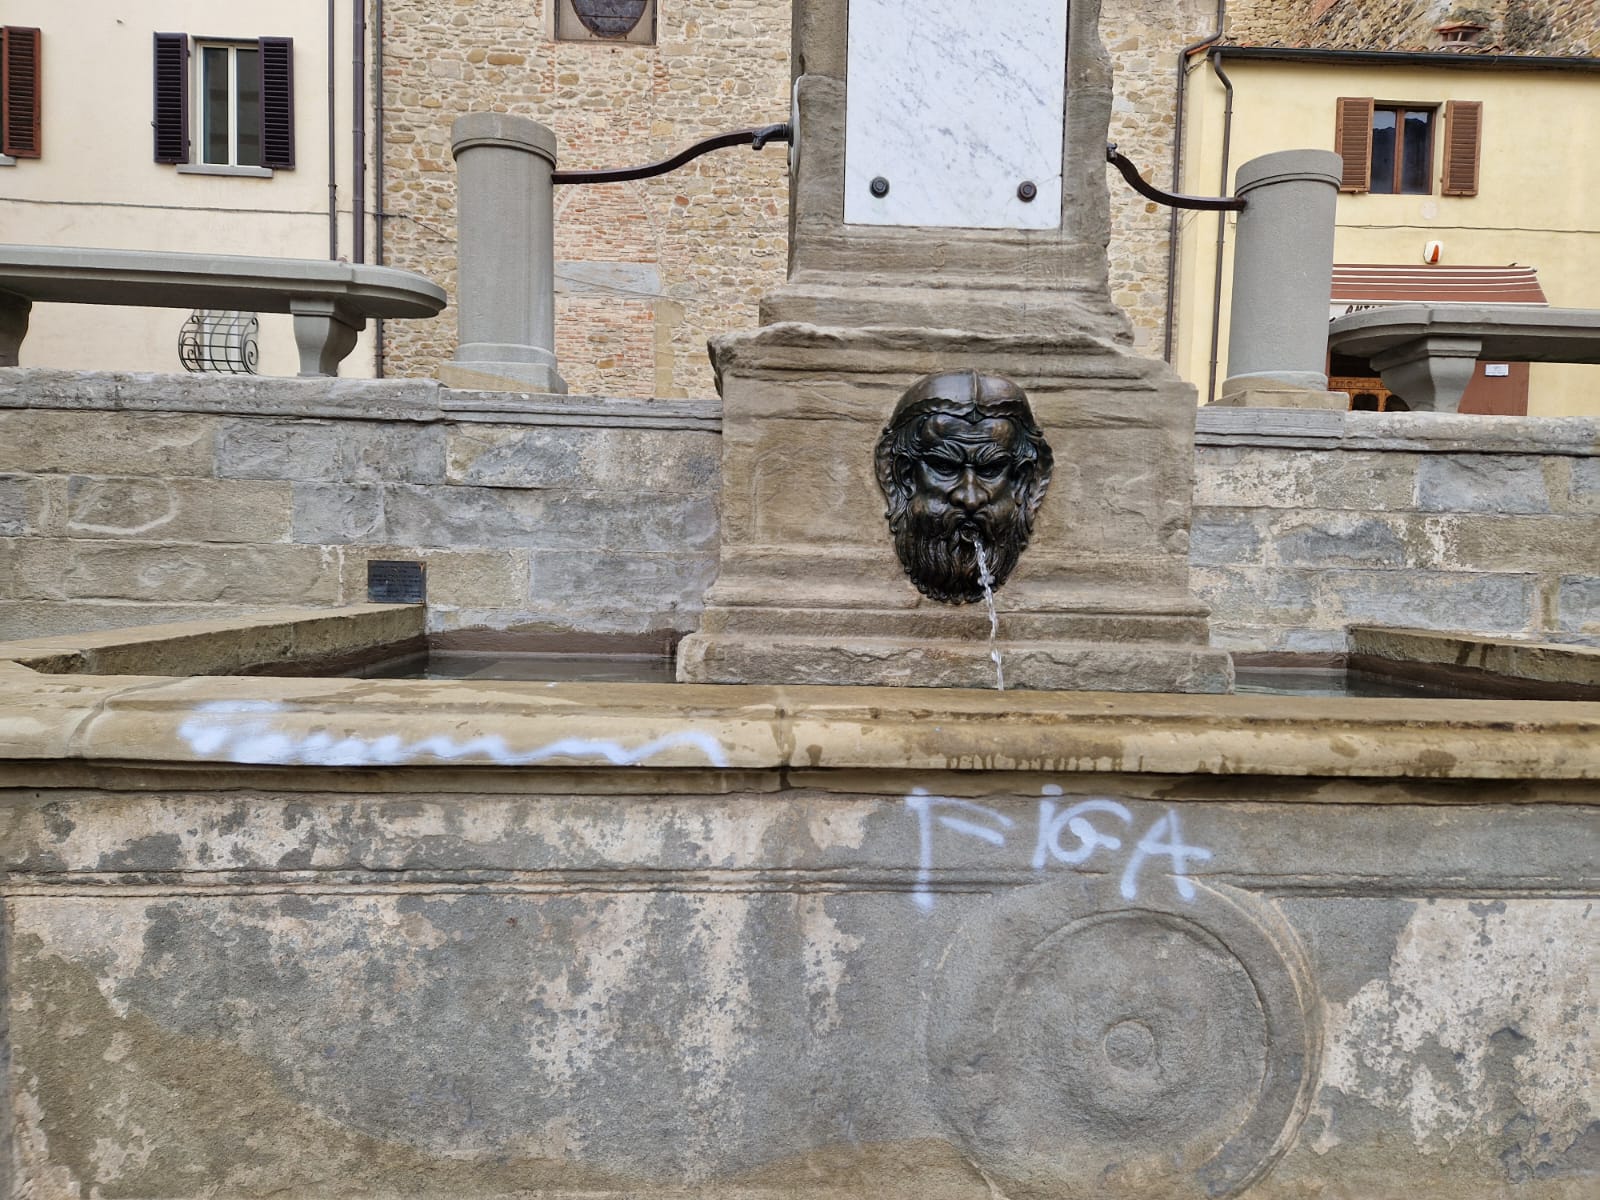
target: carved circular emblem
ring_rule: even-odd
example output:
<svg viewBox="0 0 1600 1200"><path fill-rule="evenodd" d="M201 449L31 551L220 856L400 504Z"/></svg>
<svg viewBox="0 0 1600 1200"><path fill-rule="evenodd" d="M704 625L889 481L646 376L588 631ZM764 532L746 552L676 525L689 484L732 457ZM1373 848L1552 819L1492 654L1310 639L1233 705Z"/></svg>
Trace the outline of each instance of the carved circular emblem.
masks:
<svg viewBox="0 0 1600 1200"><path fill-rule="evenodd" d="M583 26L598 37L607 38L623 38L636 27L646 10L649 0L571 0L575 12Z"/></svg>
<svg viewBox="0 0 1600 1200"><path fill-rule="evenodd" d="M968 920L944 957L934 997L927 1045L933 1090L964 1149L1007 1197L1097 1196L1216 1199L1238 1194L1269 1167L1290 1143L1308 1106L1319 1043L1314 994L1294 936L1268 904L1246 893L1196 880L1194 899L1123 901L1098 880L1019 889Z"/></svg>

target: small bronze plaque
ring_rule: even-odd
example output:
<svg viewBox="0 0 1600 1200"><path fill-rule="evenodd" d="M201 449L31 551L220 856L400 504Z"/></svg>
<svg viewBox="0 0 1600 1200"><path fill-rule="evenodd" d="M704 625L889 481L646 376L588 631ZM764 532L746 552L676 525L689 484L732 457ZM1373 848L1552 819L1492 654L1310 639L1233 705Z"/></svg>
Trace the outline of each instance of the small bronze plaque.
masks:
<svg viewBox="0 0 1600 1200"><path fill-rule="evenodd" d="M425 602L425 564L419 561L391 560L369 560L367 567L367 599L371 603L419 604Z"/></svg>

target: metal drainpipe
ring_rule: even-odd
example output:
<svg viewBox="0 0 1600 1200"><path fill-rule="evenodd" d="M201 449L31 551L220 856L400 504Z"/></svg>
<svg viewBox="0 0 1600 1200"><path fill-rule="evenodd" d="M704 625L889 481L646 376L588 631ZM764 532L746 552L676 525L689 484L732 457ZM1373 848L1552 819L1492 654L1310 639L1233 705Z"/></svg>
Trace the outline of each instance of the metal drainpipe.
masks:
<svg viewBox="0 0 1600 1200"><path fill-rule="evenodd" d="M383 151L384 117L384 33L383 0L374 0L374 58L373 81L374 117L374 260L377 265L384 264L384 155ZM375 357L375 377L384 378L384 321L381 316L374 319Z"/></svg>
<svg viewBox="0 0 1600 1200"><path fill-rule="evenodd" d="M1216 395L1220 328L1220 307L1227 213L1219 211L1215 251L1207 398L1208 404L1214 401ZM1221 153L1220 181L1218 194L1227 196L1229 183L1231 129L1234 90L1231 81L1223 70L1221 64L1221 49L1214 49L1208 59L1214 72L1226 90Z"/></svg>
<svg viewBox="0 0 1600 1200"><path fill-rule="evenodd" d="M1214 32L1182 48L1177 57L1174 128L1171 175L1173 192L1182 192L1182 164L1188 56L1220 39L1224 32L1227 0L1218 0ZM1169 215L1163 354L1164 361L1172 363L1175 338L1176 281L1180 224L1180 211L1174 207Z"/></svg>
<svg viewBox="0 0 1600 1200"><path fill-rule="evenodd" d="M328 0L327 21L327 154L328 186L329 260L338 260L337 202L335 128L335 0Z"/></svg>
<svg viewBox="0 0 1600 1200"><path fill-rule="evenodd" d="M352 50L352 103L353 125L352 160L352 262L359 263L365 262L365 190L366 186L365 107L366 100L365 57L366 24L365 15L365 0L351 0L353 17Z"/></svg>

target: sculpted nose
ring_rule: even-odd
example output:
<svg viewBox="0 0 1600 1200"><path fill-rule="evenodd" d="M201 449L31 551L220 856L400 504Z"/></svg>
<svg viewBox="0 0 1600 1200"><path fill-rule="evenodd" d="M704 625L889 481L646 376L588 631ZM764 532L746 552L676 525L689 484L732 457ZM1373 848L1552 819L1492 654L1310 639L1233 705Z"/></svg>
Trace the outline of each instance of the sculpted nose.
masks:
<svg viewBox="0 0 1600 1200"><path fill-rule="evenodd" d="M950 494L950 503L970 514L976 512L986 500L986 494L973 470L965 469Z"/></svg>

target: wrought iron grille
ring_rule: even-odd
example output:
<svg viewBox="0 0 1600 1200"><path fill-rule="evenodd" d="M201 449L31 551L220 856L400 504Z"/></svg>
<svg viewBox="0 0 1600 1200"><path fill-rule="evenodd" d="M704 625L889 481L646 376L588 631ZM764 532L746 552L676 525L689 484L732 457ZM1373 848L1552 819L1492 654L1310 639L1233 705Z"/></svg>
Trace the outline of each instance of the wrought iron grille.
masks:
<svg viewBox="0 0 1600 1200"><path fill-rule="evenodd" d="M226 310L201 310L193 311L180 331L178 346L181 364L188 372L215 372L235 374L256 374L259 356L258 340L259 320L255 313Z"/></svg>

